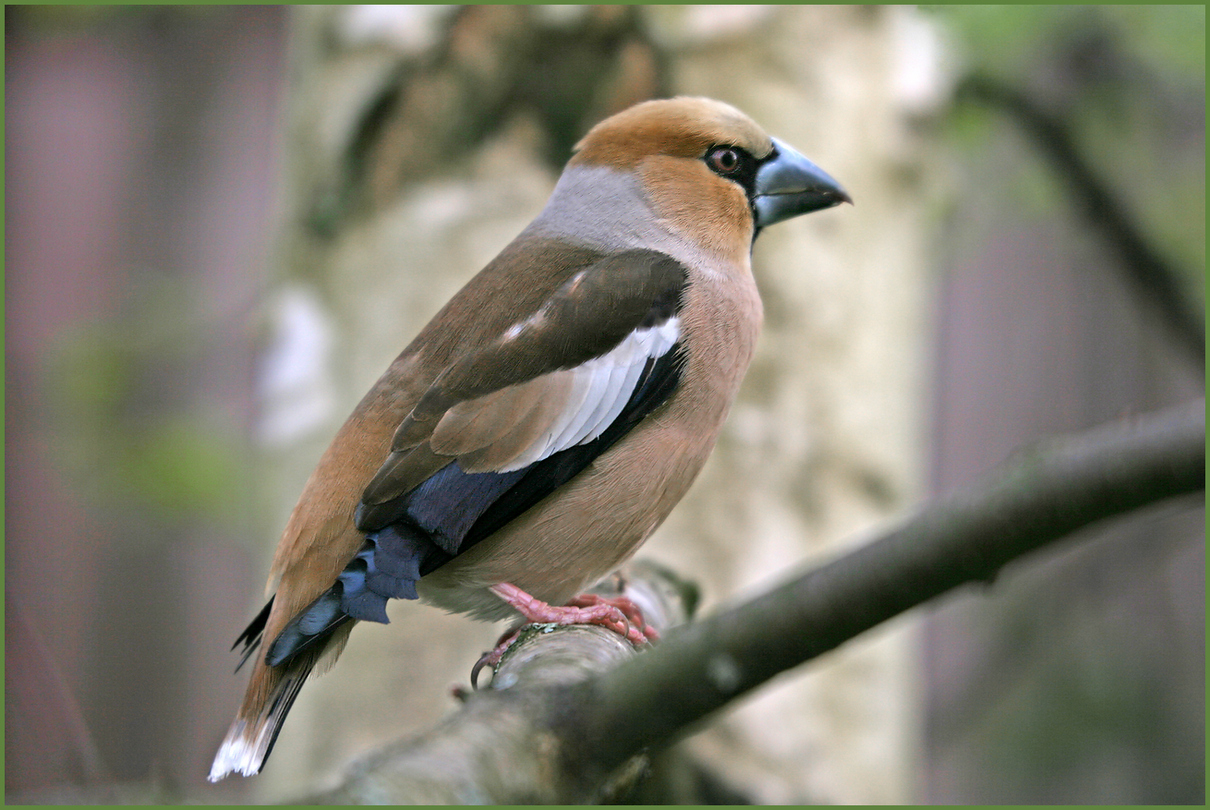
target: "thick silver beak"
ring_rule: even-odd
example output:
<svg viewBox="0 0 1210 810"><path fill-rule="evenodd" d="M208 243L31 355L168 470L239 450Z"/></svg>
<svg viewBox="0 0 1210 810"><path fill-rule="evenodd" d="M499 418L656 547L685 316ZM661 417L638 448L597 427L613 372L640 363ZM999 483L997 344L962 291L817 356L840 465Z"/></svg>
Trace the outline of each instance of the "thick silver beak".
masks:
<svg viewBox="0 0 1210 810"><path fill-rule="evenodd" d="M838 182L804 156L780 140L773 137L775 156L759 168L756 173L754 203L757 227L764 227L795 216L832 207L843 202L853 203L851 199Z"/></svg>

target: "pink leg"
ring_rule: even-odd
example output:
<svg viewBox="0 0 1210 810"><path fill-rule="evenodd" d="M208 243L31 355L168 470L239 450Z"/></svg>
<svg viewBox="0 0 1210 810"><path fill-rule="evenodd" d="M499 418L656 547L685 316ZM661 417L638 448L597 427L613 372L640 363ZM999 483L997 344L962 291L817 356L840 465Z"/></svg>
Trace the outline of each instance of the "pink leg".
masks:
<svg viewBox="0 0 1210 810"><path fill-rule="evenodd" d="M521 613L528 623L579 624L596 624L617 633L637 646L658 639L658 633L644 622L641 613L631 600L623 596L608 598L593 594L583 594L574 598L565 606L551 606L509 583L501 583L491 587L492 592ZM484 655L476 664L471 673L472 687L476 684L478 674L484 666L494 666L520 634L521 626L504 633L494 650Z"/></svg>

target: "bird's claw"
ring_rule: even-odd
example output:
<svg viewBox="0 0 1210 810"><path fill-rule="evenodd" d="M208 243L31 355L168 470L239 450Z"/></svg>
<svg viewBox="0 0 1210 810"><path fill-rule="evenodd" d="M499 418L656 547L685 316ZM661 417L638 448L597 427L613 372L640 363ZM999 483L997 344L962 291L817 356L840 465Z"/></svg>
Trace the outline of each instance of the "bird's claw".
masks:
<svg viewBox="0 0 1210 810"><path fill-rule="evenodd" d="M491 588L494 593L521 613L528 623L537 624L543 623L564 625L587 624L600 626L625 638L637 647L658 640L659 633L644 621L642 613L632 600L624 596L606 597L590 593L579 595L563 606L552 606L535 598L510 583L502 583ZM508 649L518 638L523 626L519 626L502 635L495 648L481 656L471 670L471 686L477 688L477 680L484 667L495 667Z"/></svg>
<svg viewBox="0 0 1210 810"><path fill-rule="evenodd" d="M478 677L485 666L495 667L499 662L509 647L517 640L524 625L519 625L503 634L498 641L496 647L484 653L474 665L470 674L470 678L472 689L478 689L477 682Z"/></svg>
<svg viewBox="0 0 1210 810"><path fill-rule="evenodd" d="M590 592L576 597L568 603L569 607L586 609L600 615L602 619L589 619L578 623L598 624L625 637L637 646L659 640L659 635L655 628L646 623L639 608L627 596L605 597Z"/></svg>

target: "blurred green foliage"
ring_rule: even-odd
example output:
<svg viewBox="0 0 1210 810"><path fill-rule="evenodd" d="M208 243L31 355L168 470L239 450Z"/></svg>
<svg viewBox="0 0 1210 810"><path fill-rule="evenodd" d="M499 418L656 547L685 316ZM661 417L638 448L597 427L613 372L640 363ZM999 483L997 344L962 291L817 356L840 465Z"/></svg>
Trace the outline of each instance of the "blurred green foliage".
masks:
<svg viewBox="0 0 1210 810"><path fill-rule="evenodd" d="M1078 147L1159 252L1172 261L1186 295L1204 311L1205 287L1205 6L965 6L927 6L932 16L950 32L962 73L988 77L1031 95L1040 107L1063 120ZM972 105L958 105L950 122L953 144L975 161L1005 132L1003 113ZM1055 173L1041 162L1017 167L1018 175L1005 184L1025 210L1037 216L1054 216L1057 187L1040 175Z"/></svg>
<svg viewBox="0 0 1210 810"><path fill-rule="evenodd" d="M51 352L42 383L53 427L48 433L52 454L85 498L106 509L136 511L159 521L201 520L220 523L244 520L250 508L250 447L237 416L219 410L190 391L189 375L194 374L209 348L191 329L178 332L150 328L146 314L120 319L94 321L61 337ZM161 310L140 308L145 313Z"/></svg>
<svg viewBox="0 0 1210 810"><path fill-rule="evenodd" d="M1205 7L1201 5L947 5L922 7L957 35L953 41L959 50L959 57L969 66L1008 77L1018 77L1058 51L1065 50L1073 39L1085 38L1091 32L1102 32L1120 39L1119 48L1132 60L1163 76L1167 82L1194 87L1205 82Z"/></svg>

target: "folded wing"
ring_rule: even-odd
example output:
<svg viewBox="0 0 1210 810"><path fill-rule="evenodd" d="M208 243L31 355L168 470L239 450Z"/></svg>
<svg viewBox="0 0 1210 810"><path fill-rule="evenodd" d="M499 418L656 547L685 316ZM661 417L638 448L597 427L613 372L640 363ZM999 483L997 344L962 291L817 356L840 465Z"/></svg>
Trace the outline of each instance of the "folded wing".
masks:
<svg viewBox="0 0 1210 810"><path fill-rule="evenodd" d="M442 371L397 430L388 457L365 490L355 516L358 528L367 533L365 544L330 589L290 621L271 646L266 661L274 667L286 662L353 618L385 622L387 598L416 598L415 581L491 534L561 486L668 399L678 384L682 360L680 310L686 282L685 268L664 254L642 250L619 254L578 269L537 311L521 318L486 345L457 359Z"/></svg>

